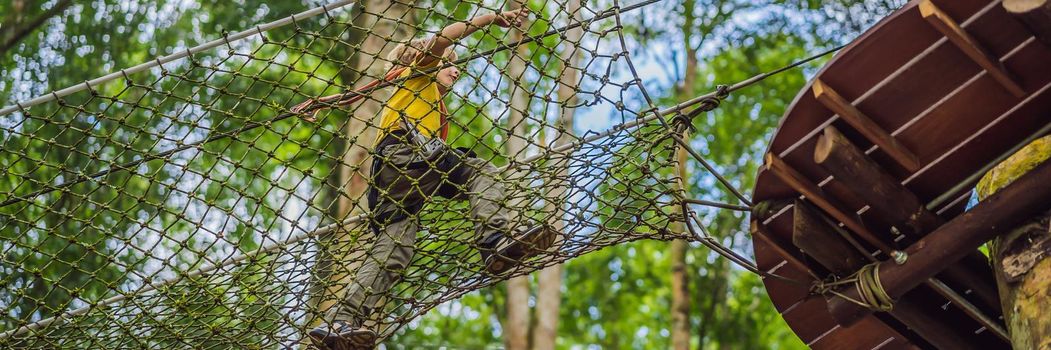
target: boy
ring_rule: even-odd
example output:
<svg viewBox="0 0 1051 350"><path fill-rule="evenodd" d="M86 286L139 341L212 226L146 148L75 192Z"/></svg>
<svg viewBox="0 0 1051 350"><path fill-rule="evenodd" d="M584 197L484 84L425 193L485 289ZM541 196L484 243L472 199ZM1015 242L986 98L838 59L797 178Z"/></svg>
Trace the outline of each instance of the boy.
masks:
<svg viewBox="0 0 1051 350"><path fill-rule="evenodd" d="M518 10L480 16L447 26L434 37L398 45L389 53L390 69L386 79L404 78L418 72L430 72L441 65L439 71L402 81L385 105L380 121L380 130L374 152L368 201L371 210L370 227L377 237L342 302L331 310L326 318L331 322L308 332L312 340L319 347L333 349L372 348L378 333L362 325L381 296L390 288L410 262L419 225L416 216L431 196L470 200L472 219L478 222L476 242L487 272L492 275L501 275L512 269L521 261L549 248L554 240L554 233L542 225L513 225L509 213L501 205L506 199L503 186L496 180L497 169L487 161L449 147L443 142L447 136L446 110L442 99L461 74L457 67L447 63L457 59L451 45L487 25L504 27L521 26L530 11L524 7ZM314 109L316 102L309 101L292 109L298 113ZM335 95L318 100L329 104L345 95Z"/></svg>

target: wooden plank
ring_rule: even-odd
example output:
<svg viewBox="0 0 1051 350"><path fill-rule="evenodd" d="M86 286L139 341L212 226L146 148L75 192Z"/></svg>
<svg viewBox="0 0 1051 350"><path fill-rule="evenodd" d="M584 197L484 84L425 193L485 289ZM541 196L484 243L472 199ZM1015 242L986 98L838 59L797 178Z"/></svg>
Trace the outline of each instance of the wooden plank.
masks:
<svg viewBox="0 0 1051 350"><path fill-rule="evenodd" d="M852 57L837 57L819 77L845 95L858 96L853 102L859 109L867 111L897 139L916 154L922 163L926 164L951 146L959 135L970 135L965 131L952 129L917 132L916 124L935 124L944 126L940 119L961 112L976 115L975 108L1007 110L1018 101L986 73L923 20L917 10L893 19L900 22L902 17L910 17L922 25L922 30L937 34L939 41L931 41L926 50L903 52L864 50L867 64L874 60L894 59L900 54L910 59L895 70L884 75L885 71L867 71L869 66L840 67L840 61ZM1036 91L1046 83L1046 70L1032 70L1034 59L1047 61L1047 49L1041 45L1028 45L1026 40L1032 38L1020 24L1003 21L1012 19L997 5L982 7L968 1L942 4L942 9L959 18L970 17L962 26L977 38L996 44L986 46L1002 57L1010 71L1027 71L1026 75L1019 77L1026 91ZM815 100L809 86L796 99L771 143L771 151L791 162L791 155L797 152L811 154L803 144L813 144L823 128L838 118ZM779 181L770 181L770 174L760 171L754 198L761 199L784 197L792 190ZM898 178L909 177L907 173L878 150L869 155ZM976 116L953 118L953 125L984 123L985 119ZM860 83L855 78L869 78L866 73L881 79L878 84ZM931 148L925 147L931 141L949 145ZM871 147L858 140L857 145L864 150ZM854 87L863 87L867 90L850 92ZM939 138L929 138L930 134L938 134ZM924 199L934 198L918 193ZM981 11L970 15L978 7ZM809 169L798 169L806 174ZM947 95L953 98L941 101ZM956 89L966 85L966 90ZM976 105L972 101L984 101Z"/></svg>
<svg viewBox="0 0 1051 350"><path fill-rule="evenodd" d="M898 114L878 113L880 120L897 129L893 133L902 143L915 146L915 152L925 165L924 169L910 176L888 168L896 178L910 177L904 182L923 200L930 200L941 194L953 180L958 181L969 174L957 170L958 164L944 170L944 158L957 150L961 142L978 134L989 122L988 116L1010 111L1012 115L1033 112L1028 110L1016 112L1011 110L1017 100L1005 90L998 87L998 83L982 70L970 70L978 75L972 75L954 91L946 91L939 101L933 106L922 99L904 98L899 94L890 94L885 97L883 92L873 94L871 98L881 100L889 109L903 113L910 113L918 109L904 107L916 101L927 103L929 108L918 115L902 120L895 119ZM1051 61L1051 51L1031 37L1020 43L1004 58L1004 64L1015 70L1025 70L1029 67L1041 67L1044 62ZM768 172L761 170L757 179L756 199L785 197L792 190ZM1051 69L1028 69L1029 73L1023 79L1026 90L1037 91L1022 102L1022 106L1031 102L1042 103L1045 97L1037 97L1051 78ZM802 145L794 147L791 152L780 153L785 159L794 158L797 152L810 153L823 126L805 137L795 136ZM966 151L983 153L996 152L996 144L1011 138L987 139L986 144ZM894 164L877 152L870 152L872 157L885 167ZM885 85L884 90L908 89L906 82ZM802 111L792 111L787 118L806 119ZM976 163L977 158L970 160L953 156L961 161L960 165ZM774 140L775 145L780 140L789 136L780 130ZM954 79L956 70L941 71L947 75L945 79ZM929 70L930 65L904 67L908 70L916 69ZM945 59L938 50L929 54L938 53L938 57L930 57L935 61ZM865 150L867 145L857 142L858 146ZM1025 130L1034 126L1028 125L1017 130ZM799 171L811 171L805 167ZM862 105L869 103L867 98ZM933 138L929 135L939 135Z"/></svg>
<svg viewBox="0 0 1051 350"><path fill-rule="evenodd" d="M765 168L804 196L835 219L843 223L852 231L860 236L868 243L887 253L894 250L867 228L854 216L842 211L840 206L829 197L825 195L821 188L800 174L774 154L768 153L765 158Z"/></svg>
<svg viewBox="0 0 1051 350"><path fill-rule="evenodd" d="M839 87L837 91L846 96L860 96L880 82L883 78L899 69L914 57L938 41L944 39L942 35L929 25L919 15L916 1L909 1L893 15L878 23L864 33L841 52L865 52L878 54L838 54L829 61L816 76L825 77L824 82L832 86ZM808 85L798 96L808 96L810 101L814 101ZM910 40L900 40L906 37Z"/></svg>
<svg viewBox="0 0 1051 350"><path fill-rule="evenodd" d="M775 278L763 278L763 282L768 291L767 295L773 303L777 312L783 312L792 308L793 306L814 298L821 299L824 303L824 299L818 296L812 295L807 287L794 283ZM785 265L775 271L778 275L799 280L806 280L810 278L807 274L789 265Z"/></svg>
<svg viewBox="0 0 1051 350"><path fill-rule="evenodd" d="M1006 11L1017 18L1040 40L1046 45L1051 46L1051 1L1047 0L1004 0L1002 4Z"/></svg>
<svg viewBox="0 0 1051 350"><path fill-rule="evenodd" d="M834 112L856 129L870 141L877 145L901 165L910 172L914 172L920 169L921 164L915 154L906 148L870 118L830 87L817 78L812 85L812 90L816 99L826 107Z"/></svg>
<svg viewBox="0 0 1051 350"><path fill-rule="evenodd" d="M1013 76L999 61L991 56L986 49L945 12L940 9L929 0L922 0L919 5L920 15L965 53L969 57L991 75L1010 92L1017 97L1024 97L1026 93Z"/></svg>
<svg viewBox="0 0 1051 350"><path fill-rule="evenodd" d="M1032 35L1023 24L1018 21L1005 11L999 1L989 1L981 11L983 14L979 16L972 16L965 21L961 21L961 26L978 42L982 43L992 57L1003 57L1020 43L1030 39ZM956 16L949 12L945 3L936 1L940 8L952 18L966 18L966 16ZM1007 71L1023 73L1024 71L1014 70L1007 66ZM1024 80L1025 76L1017 76L1017 78ZM1025 84L1021 86L1029 91Z"/></svg>
<svg viewBox="0 0 1051 350"><path fill-rule="evenodd" d="M822 350L857 349L861 350L878 349L911 349L918 349L906 338L875 317L870 317L849 328L838 328L806 345L815 350Z"/></svg>
<svg viewBox="0 0 1051 350"><path fill-rule="evenodd" d="M807 260L800 250L790 244L791 220L790 208L787 215L776 215L765 221L755 222L754 217L750 231L761 230L763 237L755 236L752 241L757 266L762 270L799 281L813 282L813 274L824 275L828 273L821 266ZM805 285L784 281L776 278L762 278L769 298L779 312L790 308L802 301L812 296L809 289L809 284ZM815 268L820 270L813 273L809 272ZM774 241L780 243L776 247ZM791 256L786 258L785 253Z"/></svg>
<svg viewBox="0 0 1051 350"><path fill-rule="evenodd" d="M929 164L931 159L936 158L987 124L992 117L1011 109L1020 102L1005 90L1001 89L988 73L983 72L973 77L936 103L927 111L916 117L915 121L893 133L904 142L921 142L924 146L916 150L917 155ZM1004 57L1003 62L1009 69L1027 72L1022 78L1024 88L1030 91L1039 91L1051 78L1051 71L1046 64L1051 58L1051 51L1031 37L1018 45ZM932 139L930 135L940 135Z"/></svg>
<svg viewBox="0 0 1051 350"><path fill-rule="evenodd" d="M766 243L784 259L798 269L807 272L812 278L817 278L817 275L795 254L786 248L792 246L781 242L776 237L772 237L765 228L765 225L754 221L751 226L752 228L752 236Z"/></svg>
<svg viewBox="0 0 1051 350"><path fill-rule="evenodd" d="M774 268L779 265L783 265L785 258L782 254L782 249L776 248L772 245L765 243L769 240L763 239L753 239L753 242L763 245L755 247L755 260L758 268L762 270L769 270ZM779 219L775 218L769 225L765 225L762 229L766 231L765 234L775 237L779 240L784 241L783 237L776 232L780 231L777 226ZM759 229L758 228L750 227L750 231ZM753 223L759 224L763 223L752 220Z"/></svg>
<svg viewBox="0 0 1051 350"><path fill-rule="evenodd" d="M786 241L777 232L790 225L790 217L775 220L766 225L754 221L751 230L760 232L753 232L753 241L755 252L756 263L761 270L799 281L812 281L814 273L810 272L811 266L804 261L801 253L790 244L776 243ZM774 278L764 278L763 281L767 288L769 297L778 310L784 310L810 296L810 292L808 287ZM786 247L791 248L793 252L786 250Z"/></svg>
<svg viewBox="0 0 1051 350"><path fill-rule="evenodd" d="M953 219L907 249L908 259L902 265L889 260L879 263L877 278L888 296L895 299L931 278L937 273L994 237L1007 232L1007 228L1014 227L1022 222L1051 208L1051 187L1046 182L1051 176L1051 162L1044 162L997 193L983 201L969 211ZM829 309L835 319L841 324L849 325L868 314L868 310L842 297L837 296L830 299ZM847 297L860 300L859 291L851 286L840 291Z"/></svg>
<svg viewBox="0 0 1051 350"><path fill-rule="evenodd" d="M990 162L1008 149L1048 123L1048 112L1051 108L1051 82L1047 84L1014 108L1004 111L993 120L984 122L976 129L967 128L968 133L964 135L944 135L943 138L961 138L955 143L947 146L945 151L918 173L903 182L922 198L933 199L978 171L980 166ZM962 187L961 192L950 194L956 197L972 190L974 183ZM943 142L941 138L932 141Z"/></svg>
<svg viewBox="0 0 1051 350"><path fill-rule="evenodd" d="M796 334L804 343L811 343L822 335L839 326L827 311L825 298L815 297L800 303L785 311L781 315ZM871 314L865 317L873 317Z"/></svg>
<svg viewBox="0 0 1051 350"><path fill-rule="evenodd" d="M903 339L907 339L897 331L883 323L874 315L869 315L853 326L849 327L838 326L825 309L825 300L821 298L812 298L786 311L781 315L801 340L808 345L817 349L817 344L822 344L827 341L824 339L840 332L846 332L858 335L858 342L853 346L845 349L870 349L880 344L886 339L892 337ZM829 347L820 347L825 350Z"/></svg>

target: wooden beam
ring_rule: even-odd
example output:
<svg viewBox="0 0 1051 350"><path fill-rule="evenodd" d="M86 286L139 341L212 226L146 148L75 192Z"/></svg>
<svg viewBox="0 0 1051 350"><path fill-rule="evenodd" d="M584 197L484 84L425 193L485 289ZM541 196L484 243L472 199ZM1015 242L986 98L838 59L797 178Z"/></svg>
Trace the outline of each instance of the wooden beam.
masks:
<svg viewBox="0 0 1051 350"><path fill-rule="evenodd" d="M1047 181L1051 176L1051 162L1045 161L997 193L981 202L969 211L955 218L906 249L907 259L902 265L891 261L879 262L877 277L884 291L893 299L898 298L974 250L984 243L1033 217L1051 209L1051 187ZM829 308L834 318L842 325L852 324L868 313L868 310L840 296L830 298ZM840 291L846 297L860 300L859 292L853 285Z"/></svg>
<svg viewBox="0 0 1051 350"><path fill-rule="evenodd" d="M765 168L808 199L835 219L841 222L868 243L888 255L893 249L861 223L854 213L849 214L841 210L841 206L825 195L821 188L791 167L781 159L772 153L767 153L765 157Z"/></svg>
<svg viewBox="0 0 1051 350"><path fill-rule="evenodd" d="M751 225L751 235L765 242L775 251L788 263L800 270L805 272L810 276L815 279L819 278L806 263L801 260L797 254L794 254L786 249L785 244L781 244L780 240L773 237L768 228L760 222L756 220L752 220Z"/></svg>
<svg viewBox="0 0 1051 350"><path fill-rule="evenodd" d="M804 201L797 201L794 207L793 242L815 260L840 277L848 276L868 262L867 258L851 246L842 236L843 232L837 232L838 228L827 224L825 219L813 210ZM980 345L967 341L967 334L951 327L937 318L938 306L917 302L916 293L908 293L899 300L890 314L937 348L946 349L979 349Z"/></svg>
<svg viewBox="0 0 1051 350"><path fill-rule="evenodd" d="M760 222L764 222L794 203L794 198L785 198L783 199L765 200L755 203L751 211L752 218Z"/></svg>
<svg viewBox="0 0 1051 350"><path fill-rule="evenodd" d="M974 38L961 27L958 23L929 0L922 0L918 6L922 17L926 20L969 57L1016 97L1024 97L1027 93L1017 82L1015 78L1010 74L999 60L991 56L985 48Z"/></svg>
<svg viewBox="0 0 1051 350"><path fill-rule="evenodd" d="M806 202L797 199L793 207L793 222L792 243L838 277L846 277L868 262L867 258L824 221L823 217L817 213Z"/></svg>
<svg viewBox="0 0 1051 350"><path fill-rule="evenodd" d="M829 86L819 79L812 83L812 90L816 99L826 107L838 115L870 141L878 146L902 166L911 173L918 171L921 165L916 155L901 144L866 115Z"/></svg>
<svg viewBox="0 0 1051 350"><path fill-rule="evenodd" d="M866 155L834 127L829 126L824 129L815 146L814 161L834 176L836 180L869 205L871 215L893 226L908 239L903 244L914 242L943 224L944 220L927 209L914 193L900 183ZM959 264L948 267L942 275L943 279L949 281L954 285L969 289L976 295L988 312L995 315L1001 314L999 294L995 287L995 282L989 262L975 249Z"/></svg>
<svg viewBox="0 0 1051 350"><path fill-rule="evenodd" d="M1051 0L1004 0L1002 4L1006 11L1020 20L1038 40L1051 47Z"/></svg>

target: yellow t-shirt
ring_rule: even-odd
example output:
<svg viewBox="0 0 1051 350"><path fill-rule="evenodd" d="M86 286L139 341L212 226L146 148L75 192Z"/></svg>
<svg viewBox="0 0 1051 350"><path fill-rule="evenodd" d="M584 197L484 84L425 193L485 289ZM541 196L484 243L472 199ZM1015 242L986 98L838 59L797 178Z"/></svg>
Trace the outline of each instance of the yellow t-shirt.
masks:
<svg viewBox="0 0 1051 350"><path fill-rule="evenodd" d="M440 132L442 121L440 106L442 97L435 77L437 73L431 73L404 81L396 90L389 99L383 109L380 122L380 130L377 141L381 139L390 132L402 128L402 118L399 114L404 114L409 123L414 126L426 137L432 137ZM404 70L398 78L403 78L424 69L436 67L441 61L436 61L425 66L414 66Z"/></svg>

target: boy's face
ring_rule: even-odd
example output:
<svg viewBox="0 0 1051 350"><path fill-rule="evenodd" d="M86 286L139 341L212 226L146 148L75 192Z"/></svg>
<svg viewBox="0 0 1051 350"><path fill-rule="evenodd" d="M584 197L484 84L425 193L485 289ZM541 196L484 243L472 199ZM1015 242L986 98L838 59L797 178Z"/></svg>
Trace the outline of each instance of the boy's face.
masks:
<svg viewBox="0 0 1051 350"><path fill-rule="evenodd" d="M436 79L439 84L446 89L451 89L452 85L459 79L460 75L460 70L455 66L449 66L440 70L437 74Z"/></svg>

